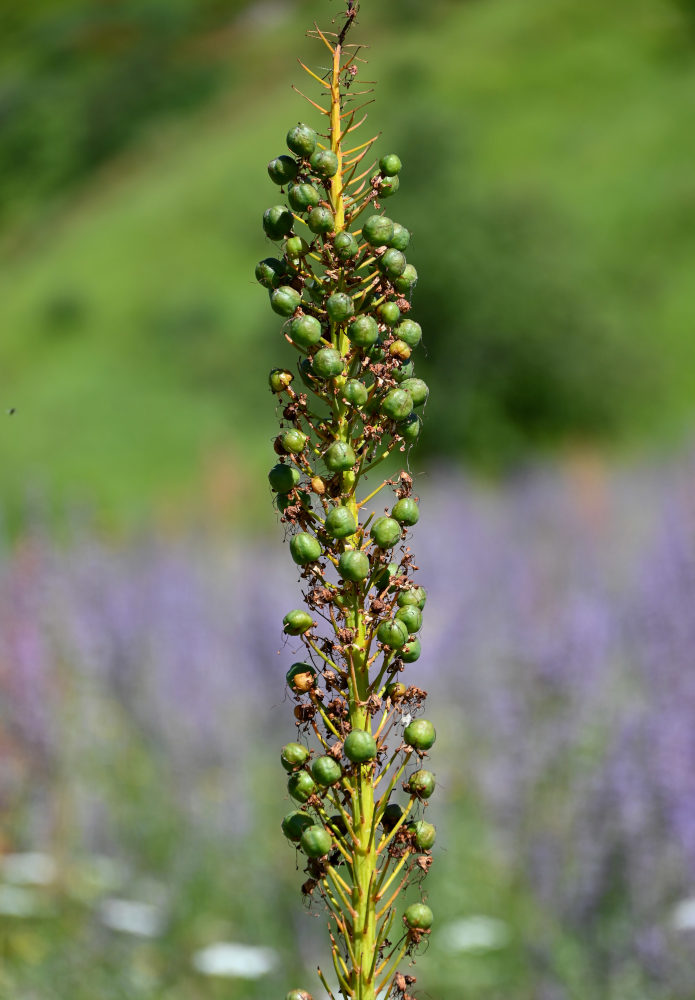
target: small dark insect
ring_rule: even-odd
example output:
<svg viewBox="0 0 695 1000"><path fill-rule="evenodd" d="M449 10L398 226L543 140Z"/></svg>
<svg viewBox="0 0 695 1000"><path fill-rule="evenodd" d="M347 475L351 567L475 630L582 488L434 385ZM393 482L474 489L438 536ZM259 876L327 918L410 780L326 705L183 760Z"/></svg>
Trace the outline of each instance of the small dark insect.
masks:
<svg viewBox="0 0 695 1000"><path fill-rule="evenodd" d="M14 415L16 412L16 408L12 407L6 410L7 415Z"/></svg>

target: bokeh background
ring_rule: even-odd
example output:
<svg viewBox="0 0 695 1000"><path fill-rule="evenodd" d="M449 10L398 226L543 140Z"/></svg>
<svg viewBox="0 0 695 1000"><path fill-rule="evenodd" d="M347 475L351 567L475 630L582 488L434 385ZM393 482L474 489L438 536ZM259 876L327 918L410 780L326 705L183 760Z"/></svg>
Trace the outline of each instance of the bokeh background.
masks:
<svg viewBox="0 0 695 1000"><path fill-rule="evenodd" d="M282 680L294 646L282 642L279 618L296 603L296 582L267 486L275 413L265 382L269 368L292 360L252 269L270 251L259 218L277 196L264 168L297 118L313 120L289 85L300 82L295 57L319 66L324 54L303 32L342 13L341 0L34 0L0 12L0 997L17 1000L256 1000L315 983L313 968L326 955L321 909L299 901L300 872L278 826L289 805L277 750L294 732ZM409 256L420 272L414 311L426 334L417 369L432 387L424 434L410 458L424 514L412 541L430 597L417 674L438 724L437 860L427 884L438 927L416 967L418 996L457 1000L693 1000L695 977L695 458L692 447L695 385L695 3L682 0L364 0L355 37L371 45L365 77L378 81L370 122L404 161L401 189L388 210L414 233Z"/></svg>

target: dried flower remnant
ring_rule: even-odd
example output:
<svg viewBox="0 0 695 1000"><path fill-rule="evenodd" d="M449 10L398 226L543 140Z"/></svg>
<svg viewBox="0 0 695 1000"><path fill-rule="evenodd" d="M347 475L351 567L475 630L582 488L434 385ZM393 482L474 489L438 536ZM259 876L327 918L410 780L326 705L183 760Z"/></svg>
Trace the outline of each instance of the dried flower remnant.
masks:
<svg viewBox="0 0 695 1000"><path fill-rule="evenodd" d="M382 201L398 191L402 163L393 152L371 161L375 136L362 141L354 134L365 121L369 93L356 83L361 46L345 42L357 9L350 3L341 32L310 32L330 53L330 69L322 76L301 64L321 90L318 101L306 98L322 119L318 129L300 121L289 129L286 139L289 150L270 161L267 172L285 199L264 211L263 229L282 251L258 263L255 276L268 291L271 309L284 319L283 336L299 353L297 372L277 367L269 375L270 388L280 401L280 432L274 443L276 460L267 477L289 537L289 554L299 569L307 611L292 608L283 619L284 632L306 647L285 678L296 703L297 742L289 742L280 754L295 808L283 821L283 832L306 858L304 895L322 897L328 910L333 968L341 997L368 1000L393 992L403 998L414 979L398 974L398 964L429 935L434 916L424 900L396 910L399 892L429 869L436 830L422 818L436 781L424 765L436 736L433 724L421 716L426 692L399 679L419 655L425 591L415 583L415 559L406 542L420 514L408 472L366 487L368 476L390 456L406 452L418 436L428 386L414 375L413 355L423 332L409 314L417 273L405 256L411 234L382 211ZM288 998L310 996L304 990L293 990ZM413 718L403 730L398 724L405 714ZM321 968L321 985L334 997Z"/></svg>

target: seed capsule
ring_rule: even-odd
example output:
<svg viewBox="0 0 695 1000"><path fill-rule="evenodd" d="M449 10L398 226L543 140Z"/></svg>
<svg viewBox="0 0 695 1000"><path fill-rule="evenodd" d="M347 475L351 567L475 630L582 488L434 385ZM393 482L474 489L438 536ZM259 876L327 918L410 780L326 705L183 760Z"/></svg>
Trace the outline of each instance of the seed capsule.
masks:
<svg viewBox="0 0 695 1000"><path fill-rule="evenodd" d="M272 491L279 493L289 493L299 482L300 478L300 474L296 466L283 463L278 463L272 468L268 474L268 478Z"/></svg>
<svg viewBox="0 0 695 1000"><path fill-rule="evenodd" d="M298 166L296 162L293 158L283 154L270 161L268 165L268 173L272 181L276 184L282 186L294 180L297 174Z"/></svg>
<svg viewBox="0 0 695 1000"><path fill-rule="evenodd" d="M425 589L420 586L416 586L409 589L402 590L397 597L397 603L400 608L411 604L417 606L420 610L424 609L427 597Z"/></svg>
<svg viewBox="0 0 695 1000"><path fill-rule="evenodd" d="M306 532L300 532L292 537L290 541L290 549L291 555L295 563L299 565L306 565L317 560L321 554L321 546L317 539L313 536Z"/></svg>
<svg viewBox="0 0 695 1000"><path fill-rule="evenodd" d="M302 834L300 842L301 848L308 857L315 858L321 857L329 853L332 849L333 841L330 833L322 826L318 825L314 825L307 828Z"/></svg>
<svg viewBox="0 0 695 1000"><path fill-rule="evenodd" d="M412 264L407 264L402 274L395 279L393 283L396 290L403 294L408 295L417 283L418 275L416 268Z"/></svg>
<svg viewBox="0 0 695 1000"><path fill-rule="evenodd" d="M436 740L436 732L434 726L428 720L420 719L416 719L409 723L404 732L404 741L415 749L422 750L429 750Z"/></svg>
<svg viewBox="0 0 695 1000"><path fill-rule="evenodd" d="M385 178L380 182L379 191L381 198L386 198L391 196L399 190L400 182L398 175L394 175Z"/></svg>
<svg viewBox="0 0 695 1000"><path fill-rule="evenodd" d="M412 377L414 372L414 364L412 360L408 360L400 363L402 364L393 369L391 374L395 381L401 384L408 378Z"/></svg>
<svg viewBox="0 0 695 1000"><path fill-rule="evenodd" d="M318 205L320 200L320 195L318 190L312 185L308 183L302 183L293 185L288 188L287 196L291 207L297 212L303 212Z"/></svg>
<svg viewBox="0 0 695 1000"><path fill-rule="evenodd" d="M436 839L436 829L433 824L420 820L408 825L409 832L414 835L415 845L422 851L430 850Z"/></svg>
<svg viewBox="0 0 695 1000"><path fill-rule="evenodd" d="M274 368L269 374L268 381L272 392L279 394L286 390L291 384L294 378L293 374L286 369Z"/></svg>
<svg viewBox="0 0 695 1000"><path fill-rule="evenodd" d="M309 246L304 238L299 236L292 236L287 239L285 246L285 250L287 257L293 260L304 257L309 251Z"/></svg>
<svg viewBox="0 0 695 1000"><path fill-rule="evenodd" d="M401 526L397 521L390 517L382 516L376 519L371 526L370 535L373 542L381 549L388 549L397 544L401 537Z"/></svg>
<svg viewBox="0 0 695 1000"><path fill-rule="evenodd" d="M393 235L388 244L388 246L401 251L405 251L409 245L410 239L410 232L404 227L397 223L393 223Z"/></svg>
<svg viewBox="0 0 695 1000"><path fill-rule="evenodd" d="M345 384L342 391L343 399L351 405L357 407L361 407L367 402L368 396L368 392L367 387L363 383L356 379L348 379Z"/></svg>
<svg viewBox="0 0 695 1000"><path fill-rule="evenodd" d="M397 421L403 420L412 412L413 406L413 400L409 393L403 388L394 388L389 391L384 398L380 406L380 412L390 419Z"/></svg>
<svg viewBox="0 0 695 1000"><path fill-rule="evenodd" d="M382 175L387 176L397 175L400 171L402 167L401 161L397 154L391 153L383 156L379 161L379 170Z"/></svg>
<svg viewBox="0 0 695 1000"><path fill-rule="evenodd" d="M304 803L317 791L317 787L311 775L306 771L301 770L294 773L289 778L287 787L290 796L299 802Z"/></svg>
<svg viewBox="0 0 695 1000"><path fill-rule="evenodd" d="M356 456L352 447L344 442L335 441L327 450L324 454L324 461L328 469L333 472L346 471L352 468L356 461Z"/></svg>
<svg viewBox="0 0 695 1000"><path fill-rule="evenodd" d="M387 250L379 260L379 267L392 281L404 273L406 266L406 259L403 253L396 249L391 248Z"/></svg>
<svg viewBox="0 0 695 1000"><path fill-rule="evenodd" d="M293 319L289 327L289 334L293 342L299 346L304 348L308 348L316 345L322 340L322 328L319 320L309 314L304 314Z"/></svg>
<svg viewBox="0 0 695 1000"><path fill-rule="evenodd" d="M404 341L414 348L420 343L422 336L422 330L420 324L410 319L404 319L398 326L395 331L395 335L400 339Z"/></svg>
<svg viewBox="0 0 695 1000"><path fill-rule="evenodd" d="M412 413L408 418L398 425L398 433L407 444L413 444L418 439L421 429L421 421L417 414Z"/></svg>
<svg viewBox="0 0 695 1000"><path fill-rule="evenodd" d="M410 378L405 380L401 383L401 387L410 393L413 400L414 407L418 407L424 404L427 400L429 393L429 389L427 385L423 380L416 378Z"/></svg>
<svg viewBox="0 0 695 1000"><path fill-rule="evenodd" d="M334 251L340 260L345 261L355 256L358 252L359 246L357 241L353 235L345 231L336 234L333 243Z"/></svg>
<svg viewBox="0 0 695 1000"><path fill-rule="evenodd" d="M305 692L309 690L314 686L316 674L316 669L310 664L298 662L292 665L286 675L286 680L289 686L296 692Z"/></svg>
<svg viewBox="0 0 695 1000"><path fill-rule="evenodd" d="M312 373L317 377L323 379L328 379L339 375L343 373L344 362L340 352L332 348L327 347L317 351L312 360Z"/></svg>
<svg viewBox="0 0 695 1000"><path fill-rule="evenodd" d="M408 630L405 624L396 618L382 621L378 627L376 635L379 642L392 649L397 650L404 646L408 639Z"/></svg>
<svg viewBox="0 0 695 1000"><path fill-rule="evenodd" d="M337 539L342 539L348 537L356 532L357 528L357 522L352 512L347 507L341 506L337 506L330 510L325 519L325 529L329 535Z"/></svg>
<svg viewBox="0 0 695 1000"><path fill-rule="evenodd" d="M304 746L296 742L290 742L283 747L281 753L281 761L282 765L286 771L291 772L300 767L306 762L309 757L309 750Z"/></svg>
<svg viewBox="0 0 695 1000"><path fill-rule="evenodd" d="M300 810L294 810L285 816L281 825L282 831L286 838L295 843L299 843L303 831L313 824L312 818L306 813Z"/></svg>
<svg viewBox="0 0 695 1000"><path fill-rule="evenodd" d="M420 630L423 622L422 613L419 608L413 605L408 605L403 608L399 609L395 616L396 619L402 621L406 627L409 635L411 636Z"/></svg>
<svg viewBox="0 0 695 1000"><path fill-rule="evenodd" d="M410 358L412 351L411 347L401 340L396 340L390 345L389 350L390 355L406 362Z"/></svg>
<svg viewBox="0 0 695 1000"><path fill-rule="evenodd" d="M309 158L316 148L317 142L317 136L315 131L307 125L302 123L299 123L288 131L286 139L287 144L291 151L297 155L304 158Z"/></svg>
<svg viewBox="0 0 695 1000"><path fill-rule="evenodd" d="M288 317L294 314L301 301L301 295L293 288L289 286L282 286L270 292L270 300L271 308L277 313L282 316Z"/></svg>
<svg viewBox="0 0 695 1000"><path fill-rule="evenodd" d="M411 774L408 780L408 784L409 790L420 798L425 799L429 798L435 790L436 782L434 774L427 770L422 769Z"/></svg>
<svg viewBox="0 0 695 1000"><path fill-rule="evenodd" d="M307 225L312 232L318 235L330 232L335 228L335 223L333 214L328 208L321 206L317 206L311 210L307 219Z"/></svg>
<svg viewBox="0 0 695 1000"><path fill-rule="evenodd" d="M369 347L377 342L379 335L378 325L373 317L368 315L361 315L352 320L347 329L347 335L349 340L356 346L364 348Z"/></svg>
<svg viewBox="0 0 695 1000"><path fill-rule="evenodd" d="M400 654L402 660L407 663L415 662L421 657L421 644L419 639L414 636L410 636L407 643L402 647Z"/></svg>
<svg viewBox="0 0 695 1000"><path fill-rule="evenodd" d="M358 550L349 549L343 552L340 557L338 568L340 575L344 580L348 580L354 582L360 582L364 580L369 576L370 568L369 560L366 554Z"/></svg>
<svg viewBox="0 0 695 1000"><path fill-rule="evenodd" d="M303 634L313 627L313 620L310 614L300 609L296 609L287 613L283 619L283 631L288 635L295 636Z"/></svg>
<svg viewBox="0 0 695 1000"><path fill-rule="evenodd" d="M397 304L392 301L386 301L379 306L377 311L380 319L385 324L389 326L393 326L397 324L400 318L400 310Z"/></svg>
<svg viewBox="0 0 695 1000"><path fill-rule="evenodd" d="M404 915L404 920L411 929L422 930L427 930L431 928L434 918L433 912L427 904L420 903L410 904Z"/></svg>
<svg viewBox="0 0 695 1000"><path fill-rule="evenodd" d="M362 232L362 236L371 246L376 247L387 246L393 238L394 232L394 225L391 219L380 215L373 215L368 218L363 225Z"/></svg>
<svg viewBox="0 0 695 1000"><path fill-rule="evenodd" d="M354 304L352 298L344 292L335 292L328 297L326 304L326 310L330 319L336 323L342 323L354 315Z"/></svg>
<svg viewBox="0 0 695 1000"><path fill-rule="evenodd" d="M383 813L381 823L384 829L388 832L399 822L403 814L403 810L399 804L394 802L387 805Z"/></svg>
<svg viewBox="0 0 695 1000"><path fill-rule="evenodd" d="M377 751L377 745L372 735L364 730L355 729L351 731L345 739L343 748L346 757L353 763L365 763L375 758Z"/></svg>
<svg viewBox="0 0 695 1000"><path fill-rule="evenodd" d="M310 164L313 170L322 177L330 178L336 174L338 169L338 156L331 150L316 149L310 158Z"/></svg>
<svg viewBox="0 0 695 1000"><path fill-rule="evenodd" d="M292 215L285 205L277 205L269 208L264 212L263 219L263 227L266 234L271 240L279 240L290 233L294 224L294 220Z"/></svg>
<svg viewBox="0 0 695 1000"><path fill-rule="evenodd" d="M291 990L286 996L285 1000L313 1000L313 998L309 992L304 990L299 989L297 990Z"/></svg>
<svg viewBox="0 0 695 1000"><path fill-rule="evenodd" d="M315 759L311 766L312 775L317 784L324 786L329 786L339 781L342 775L342 770L340 765L333 757L327 756L322 756Z"/></svg>
<svg viewBox="0 0 695 1000"><path fill-rule="evenodd" d="M278 286L287 273L285 263L275 258L269 257L261 261L256 265L255 272L256 280L262 285L270 290Z"/></svg>
<svg viewBox="0 0 695 1000"><path fill-rule="evenodd" d="M393 589L390 585L392 580L398 573L398 566L395 562L391 562L377 573L374 579L373 584L378 593Z"/></svg>
<svg viewBox="0 0 695 1000"><path fill-rule="evenodd" d="M397 501L392 509L391 516L401 524L412 526L418 523L419 517L419 509L417 503L411 497L404 497Z"/></svg>

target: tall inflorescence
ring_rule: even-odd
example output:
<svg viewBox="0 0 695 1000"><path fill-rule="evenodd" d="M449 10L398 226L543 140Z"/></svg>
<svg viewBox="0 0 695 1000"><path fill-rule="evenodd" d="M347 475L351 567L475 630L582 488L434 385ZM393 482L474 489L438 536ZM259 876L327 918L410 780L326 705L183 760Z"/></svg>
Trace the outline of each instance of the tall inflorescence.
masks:
<svg viewBox="0 0 695 1000"><path fill-rule="evenodd" d="M351 3L341 33L310 31L330 52L330 66L323 77L301 64L322 92L313 106L326 130L296 123L286 135L289 152L270 161L267 172L286 198L263 213L263 229L283 252L258 263L255 277L268 289L271 309L284 319L283 336L299 352L298 379L289 369L273 369L269 381L281 409L281 429L274 444L278 458L268 477L282 521L287 527L291 557L300 569L306 608L287 612L283 631L303 644L305 652L286 674L293 699L298 738L282 747L281 762L288 774L288 793L298 806L282 820L282 831L307 863L303 894L324 899L328 912L332 960L339 996L364 1000L390 995L407 999L414 979L397 968L430 932L433 914L422 898L405 906L396 901L408 884L419 883L429 867L436 829L422 817L436 780L424 761L435 740L434 726L421 715L427 693L411 683L407 667L419 658L425 591L415 583L413 555L406 543L420 513L407 470L375 484L373 473L390 455L405 455L418 436L428 388L414 373L412 353L421 340L421 326L409 316L417 272L404 256L411 234L381 211L381 201L398 192L401 161L393 152L372 163L370 153L377 136L361 142L354 134L364 122L365 91L358 88L359 46L344 41L355 14ZM311 1000L306 990L289 991L286 1000ZM337 999L320 967L319 978L329 997Z"/></svg>

